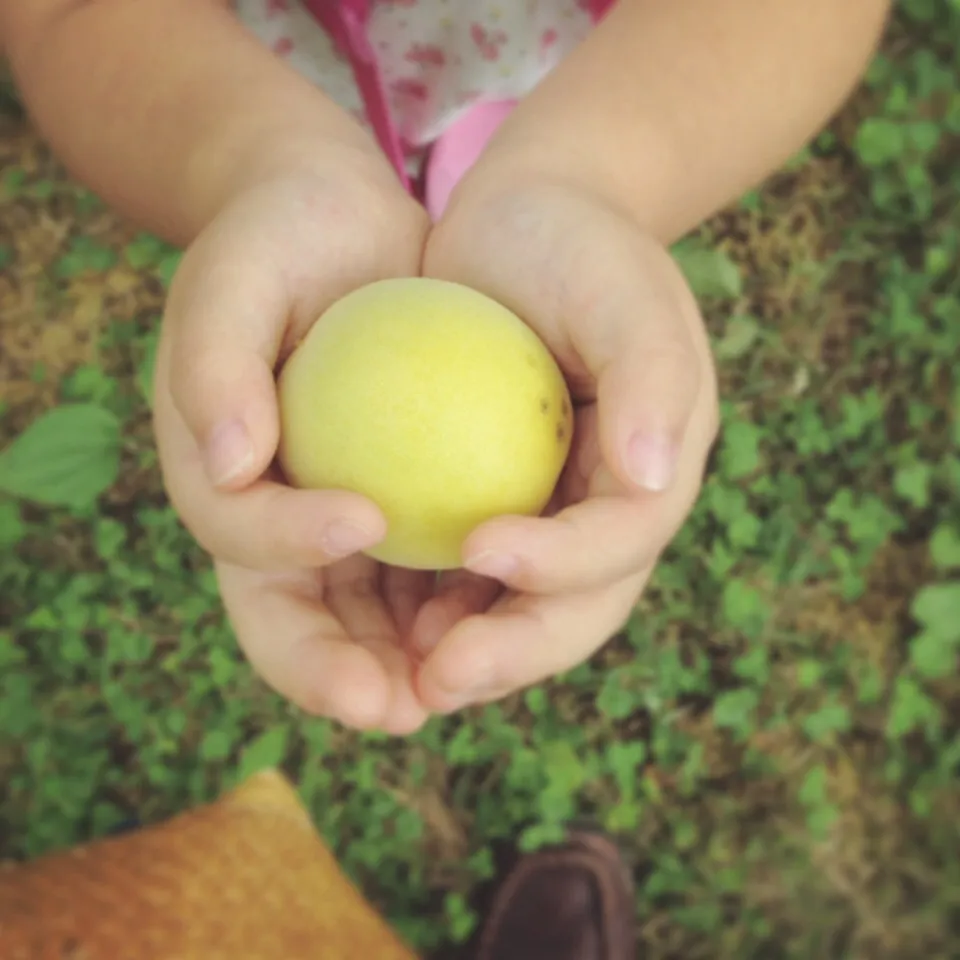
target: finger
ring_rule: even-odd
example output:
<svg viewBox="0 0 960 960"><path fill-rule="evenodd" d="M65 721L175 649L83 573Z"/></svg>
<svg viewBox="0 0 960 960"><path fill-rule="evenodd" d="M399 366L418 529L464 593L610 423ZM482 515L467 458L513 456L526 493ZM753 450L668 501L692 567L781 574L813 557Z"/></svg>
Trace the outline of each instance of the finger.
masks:
<svg viewBox="0 0 960 960"><path fill-rule="evenodd" d="M312 574L264 575L226 564L217 564L217 573L222 597L239 642L255 670L274 689L309 714L328 717L355 729L380 729L387 718L392 695L391 680L383 664L373 652L350 641L340 622L322 605L320 584Z"/></svg>
<svg viewBox="0 0 960 960"><path fill-rule="evenodd" d="M716 429L715 407L707 404L696 411L685 439L676 484L664 494L628 490L602 463L595 466L583 499L547 518L504 517L491 520L472 533L464 545L465 567L479 574L496 577L517 592L547 594L593 589L626 578L640 568L652 566L678 531L697 498Z"/></svg>
<svg viewBox="0 0 960 960"><path fill-rule="evenodd" d="M289 290L273 259L267 237L251 237L247 230L234 236L203 237L188 254L170 289L158 358L157 381L170 402L158 405L155 414L159 438L163 438L174 415L183 423L198 451L207 483L221 489L238 489L260 475L275 456L279 434L274 367L293 307Z"/></svg>
<svg viewBox="0 0 960 960"><path fill-rule="evenodd" d="M587 659L623 626L650 574L649 569L606 588L582 594L545 597L511 594L493 607L488 613L467 618L454 627L422 665L417 678L417 689L422 703L437 713L448 713L470 705L495 700L569 669Z"/></svg>
<svg viewBox="0 0 960 960"><path fill-rule="evenodd" d="M268 479L258 481L241 491L223 493L210 486L193 439L175 411L170 412L162 439L157 437L162 449L161 461L164 483L172 505L207 552L223 561L253 570L285 570L301 567L320 567L374 545L386 535L386 521L379 509L367 499L351 492L296 490ZM157 395L157 404L170 402Z"/></svg>
<svg viewBox="0 0 960 960"><path fill-rule="evenodd" d="M642 499L624 495L591 498L562 510L551 518L503 517L489 522L473 533L466 543L465 568L480 574L498 575L501 582L518 592L543 594L587 590L621 579L641 566L651 564L669 539L668 521L674 526L673 512L667 517L662 505L655 502L655 495L649 494Z"/></svg>
<svg viewBox="0 0 960 960"><path fill-rule="evenodd" d="M381 566L368 558L354 557L333 566L324 573L324 596L328 608L339 620L350 639L376 655L389 677L391 689L390 698L382 725L383 731L395 735L406 735L417 731L429 717L413 691L411 661L402 648L399 632L381 592Z"/></svg>
<svg viewBox="0 0 960 960"><path fill-rule="evenodd" d="M716 391L711 358L698 308L679 269L665 251L639 233L628 238L644 254L648 270L622 273L619 288L611 290L609 299L598 302L594 325L579 326L573 335L579 352L596 377L599 441L605 461L621 480L635 489L658 493L667 490L679 477L683 453L689 449L688 432L698 411L709 419Z"/></svg>
<svg viewBox="0 0 960 960"><path fill-rule="evenodd" d="M433 595L436 584L436 576L433 572L388 566L382 569L381 578L383 595L391 613L403 646L408 648L410 635L417 616L421 608Z"/></svg>
<svg viewBox="0 0 960 960"><path fill-rule="evenodd" d="M411 633L411 645L417 656L426 657L458 622L469 616L485 611L502 591L502 586L496 580L474 574L465 570L452 570L441 576L434 596L423 605L413 625Z"/></svg>

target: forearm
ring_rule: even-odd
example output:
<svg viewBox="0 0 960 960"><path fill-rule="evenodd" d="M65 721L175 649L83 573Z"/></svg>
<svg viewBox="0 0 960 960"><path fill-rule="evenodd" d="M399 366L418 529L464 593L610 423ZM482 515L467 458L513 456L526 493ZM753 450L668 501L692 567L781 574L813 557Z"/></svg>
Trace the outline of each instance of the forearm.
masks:
<svg viewBox="0 0 960 960"><path fill-rule="evenodd" d="M0 0L0 33L16 82L38 127L71 172L121 212L173 242L188 243L234 193L284 164L308 166L331 137L366 149L366 136L341 110L249 36L224 3L213 0Z"/></svg>
<svg viewBox="0 0 960 960"><path fill-rule="evenodd" d="M522 103L492 144L485 165L493 178L520 180L527 175L587 180L593 189L607 193L609 201L626 206L665 242L671 242L774 171L823 127L848 97L868 62L883 28L890 0L620 0L603 23Z"/></svg>

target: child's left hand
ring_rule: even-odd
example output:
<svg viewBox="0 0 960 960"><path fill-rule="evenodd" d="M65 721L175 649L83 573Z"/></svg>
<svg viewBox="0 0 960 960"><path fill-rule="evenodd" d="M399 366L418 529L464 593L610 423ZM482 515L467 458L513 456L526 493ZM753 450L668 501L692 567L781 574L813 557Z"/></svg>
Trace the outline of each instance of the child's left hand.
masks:
<svg viewBox="0 0 960 960"><path fill-rule="evenodd" d="M425 254L424 275L460 281L493 296L522 316L551 348L566 373L578 409L574 447L549 518L498 518L475 531L465 544L468 572L453 572L421 610L414 627L413 643L424 658L418 674L418 694L429 711L445 712L496 699L576 665L594 652L626 622L660 555L684 521L699 492L705 463L719 425L716 380L702 319L693 296L669 253L626 215L600 199L571 186L535 183L476 194L461 190L433 232Z"/></svg>

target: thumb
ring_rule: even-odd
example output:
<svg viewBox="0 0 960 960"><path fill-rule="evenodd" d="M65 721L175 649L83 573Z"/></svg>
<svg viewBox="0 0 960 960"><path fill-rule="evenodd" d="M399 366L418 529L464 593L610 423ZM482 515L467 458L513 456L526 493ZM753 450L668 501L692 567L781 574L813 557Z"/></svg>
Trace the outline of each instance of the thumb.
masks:
<svg viewBox="0 0 960 960"><path fill-rule="evenodd" d="M167 367L164 380L174 406L197 444L209 482L219 489L239 489L263 473L275 454L280 432L273 367L280 348L289 310L283 286L271 271L255 269L256 259L218 255L209 257L199 248L193 257L189 252L172 286L164 324L165 350L160 362Z"/></svg>
<svg viewBox="0 0 960 960"><path fill-rule="evenodd" d="M634 296L610 302L611 311L605 317L601 311L581 347L581 354L596 376L599 441L604 460L622 483L631 488L660 493L673 486L687 430L702 390L708 386L704 372L710 365L710 353L696 301L666 250L647 250L646 269L634 273Z"/></svg>
<svg viewBox="0 0 960 960"><path fill-rule="evenodd" d="M666 323L650 319L647 329L628 339L616 356L603 367L597 385L597 407L600 444L604 460L621 481L630 487L658 493L667 490L674 483L688 424L697 402L701 386L700 359L689 340ZM672 327L679 322L672 317Z"/></svg>

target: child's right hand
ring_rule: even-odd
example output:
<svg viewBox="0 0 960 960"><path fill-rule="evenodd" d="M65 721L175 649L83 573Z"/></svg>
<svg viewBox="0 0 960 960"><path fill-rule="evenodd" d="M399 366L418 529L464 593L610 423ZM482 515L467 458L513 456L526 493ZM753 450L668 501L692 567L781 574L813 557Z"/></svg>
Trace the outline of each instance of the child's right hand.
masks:
<svg viewBox="0 0 960 960"><path fill-rule="evenodd" d="M173 505L197 540L213 555L224 602L240 643L253 665L270 685L307 711L335 718L348 725L404 733L418 728L427 717L412 690L410 663L399 642L399 630L411 622L429 587L429 577L381 567L356 552L382 538L386 523L374 504L352 493L292 490L270 475L279 435L274 373L279 363L327 305L353 288L380 278L417 274L428 225L424 211L408 197L384 159L352 147L330 146L330 157L318 158L309 171L271 177L231 201L188 249L172 286L163 323L155 386L155 428L165 484Z"/></svg>

